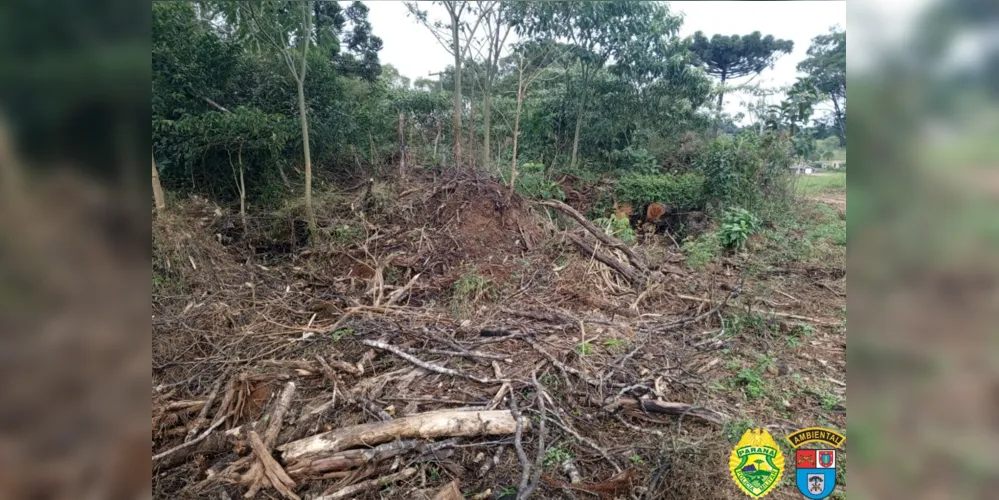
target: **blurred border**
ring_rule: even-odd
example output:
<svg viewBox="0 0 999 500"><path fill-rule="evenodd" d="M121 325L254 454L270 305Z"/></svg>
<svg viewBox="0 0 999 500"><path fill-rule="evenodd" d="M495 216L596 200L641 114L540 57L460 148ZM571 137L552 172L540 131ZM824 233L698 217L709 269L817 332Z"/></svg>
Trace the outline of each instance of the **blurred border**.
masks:
<svg viewBox="0 0 999 500"><path fill-rule="evenodd" d="M42 2L17 0L0 4L0 244L0 410L0 498L148 498L151 471L148 436L148 402L151 331L149 320L150 189L143 164L150 148L150 4L123 0L87 2L60 0Z"/></svg>
<svg viewBox="0 0 999 500"><path fill-rule="evenodd" d="M999 44L999 2L974 0L850 1L848 5L849 133L853 171L849 181L850 283L848 303L851 332L848 344L851 454L850 493L855 498L993 498L999 481L999 349L999 251Z"/></svg>

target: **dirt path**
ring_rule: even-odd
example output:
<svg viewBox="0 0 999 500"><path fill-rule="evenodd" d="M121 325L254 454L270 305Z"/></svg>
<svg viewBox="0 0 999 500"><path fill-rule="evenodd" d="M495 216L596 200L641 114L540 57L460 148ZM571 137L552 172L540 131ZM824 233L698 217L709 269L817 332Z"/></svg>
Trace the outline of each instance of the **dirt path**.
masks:
<svg viewBox="0 0 999 500"><path fill-rule="evenodd" d="M816 196L808 197L807 199L832 206L842 213L846 213L846 194L845 190L840 192L833 192L825 193L821 196Z"/></svg>

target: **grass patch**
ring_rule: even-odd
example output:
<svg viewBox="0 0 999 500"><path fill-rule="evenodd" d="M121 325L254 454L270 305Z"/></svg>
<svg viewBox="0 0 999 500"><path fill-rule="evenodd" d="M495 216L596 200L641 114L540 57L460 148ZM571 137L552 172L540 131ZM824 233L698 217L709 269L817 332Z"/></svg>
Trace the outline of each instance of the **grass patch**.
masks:
<svg viewBox="0 0 999 500"><path fill-rule="evenodd" d="M758 427L753 420L745 417L740 417L725 423L723 428L723 432L726 437L732 444L736 444L747 430Z"/></svg>
<svg viewBox="0 0 999 500"><path fill-rule="evenodd" d="M846 172L831 172L811 175L803 175L796 178L795 185L795 192L801 196L813 196L825 193L836 192L841 191L846 189Z"/></svg>
<svg viewBox="0 0 999 500"><path fill-rule="evenodd" d="M498 292L490 279L479 274L476 268L472 267L469 271L459 277L452 286L452 291L450 303L450 313L457 319L463 319L473 314L476 306L481 300L494 298Z"/></svg>

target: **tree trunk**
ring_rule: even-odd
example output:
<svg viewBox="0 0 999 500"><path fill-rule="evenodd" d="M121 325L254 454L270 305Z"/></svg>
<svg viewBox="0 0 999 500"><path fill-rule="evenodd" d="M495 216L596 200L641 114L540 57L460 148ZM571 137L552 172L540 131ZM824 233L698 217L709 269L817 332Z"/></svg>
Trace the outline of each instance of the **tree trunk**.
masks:
<svg viewBox="0 0 999 500"><path fill-rule="evenodd" d="M238 150L239 182L240 208L240 214L243 227L245 232L246 224L246 192L244 174L244 167L241 154L242 145L241 143Z"/></svg>
<svg viewBox="0 0 999 500"><path fill-rule="evenodd" d="M717 114L713 130L713 136L717 138L719 131L720 127L720 123L721 113L723 105L724 89L724 85L727 78L727 74L723 71L721 75L721 87L717 100L716 110Z"/></svg>
<svg viewBox="0 0 999 500"><path fill-rule="evenodd" d="M303 140L303 148L305 160L305 193L306 211L310 241L317 228L312 201L312 171L309 134L304 91L304 83L307 71L307 56L311 38L305 37L302 53L301 68L296 77L297 82L300 117ZM312 16L307 2L303 2L303 13L305 20L305 33L312 33Z"/></svg>
<svg viewBox="0 0 999 500"><path fill-rule="evenodd" d="M468 141L466 144L466 149L469 156L469 168L474 171L476 166L475 164L474 149L474 89L470 94L470 111Z"/></svg>
<svg viewBox="0 0 999 500"><path fill-rule="evenodd" d="M834 95L832 99L834 107L834 116L836 123L841 147L845 147L846 141L845 120L837 100Z"/></svg>
<svg viewBox="0 0 999 500"><path fill-rule="evenodd" d="M299 107L305 165L305 203L308 226L311 235L317 228L312 201L312 171L308 123L306 112L304 89L304 77L298 80L298 101Z"/></svg>
<svg viewBox="0 0 999 500"><path fill-rule="evenodd" d="M453 124L455 168L460 170L461 166L461 138L462 134L461 111L461 78L462 74L461 65L461 55L458 22L459 24L459 20L453 13L451 17L452 23L452 48L454 53L455 81L455 86L453 98L453 114L454 112Z"/></svg>
<svg viewBox="0 0 999 500"><path fill-rule="evenodd" d="M155 158L152 156L152 187L155 203L156 212L161 213L165 210L166 206L165 198L159 177L157 168L155 164Z"/></svg>
<svg viewBox="0 0 999 500"><path fill-rule="evenodd" d="M581 100L577 108L577 118L575 128L571 158L570 169L576 168L578 149L583 113L583 104Z"/></svg>
<svg viewBox="0 0 999 500"><path fill-rule="evenodd" d="M487 80L483 100L483 117L484 127L483 150L483 166L486 171L489 171L491 158L490 153L491 143L490 145L491 137L491 85Z"/></svg>
<svg viewBox="0 0 999 500"><path fill-rule="evenodd" d="M514 189L517 172L517 155L518 149L519 123L524 97L524 90L522 82L523 78L522 72L523 60L521 56L521 72L518 81L518 90L517 105L515 117L515 122L513 134L511 172L510 185L511 195Z"/></svg>
<svg viewBox="0 0 999 500"><path fill-rule="evenodd" d="M441 133L441 125L438 120L436 127L436 134L434 140L433 153L433 157L436 158L438 151L438 145Z"/></svg>
<svg viewBox="0 0 999 500"><path fill-rule="evenodd" d="M581 78L580 95L577 106L576 121L574 134L572 154L571 157L570 168L575 168L577 164L578 148L584 111L588 88L588 73L586 67L583 66Z"/></svg>
<svg viewBox="0 0 999 500"><path fill-rule="evenodd" d="M410 415L392 420L340 428L281 445L278 449L289 470L306 465L312 460L358 446L373 446L397 440L414 439L430 440L443 437L498 436L513 434L517 426L517 420L509 410L477 411L453 411L445 410ZM529 429L529 421L524 421L524 429Z"/></svg>
<svg viewBox="0 0 999 500"><path fill-rule="evenodd" d="M399 172L400 178L405 179L406 177L406 162L405 139L404 113L399 113L398 130L399 143L400 157L400 161Z"/></svg>

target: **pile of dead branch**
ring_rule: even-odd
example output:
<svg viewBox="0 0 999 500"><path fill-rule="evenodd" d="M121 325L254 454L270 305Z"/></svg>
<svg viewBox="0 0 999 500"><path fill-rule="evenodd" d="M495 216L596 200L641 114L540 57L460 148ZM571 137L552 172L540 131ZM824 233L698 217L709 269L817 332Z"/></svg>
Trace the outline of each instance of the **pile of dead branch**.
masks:
<svg viewBox="0 0 999 500"><path fill-rule="evenodd" d="M726 341L720 312L740 299L744 288L737 272L700 281L667 263L649 264L647 257L595 227L571 206L550 200L533 207L493 184L452 183L398 191L390 208L371 206L371 184L344 198L343 220L331 227L360 227L356 240L322 242L313 248L266 261L210 232L213 211L202 207L184 223L179 216L154 223L157 257L165 282L154 286L153 390L154 494L157 498L275 495L287 498L514 498L571 496L711 498L711 489L724 482L724 450L704 440L719 436L732 415L705 391L703 375L717 365ZM457 274L472 264L494 282L493 299L476 303L468 317L458 318L446 307ZM541 222L548 208L565 215L559 225ZM514 265L532 257L542 263L522 273ZM568 254L569 262L557 268L546 264ZM697 296L677 292L698 288Z"/></svg>

